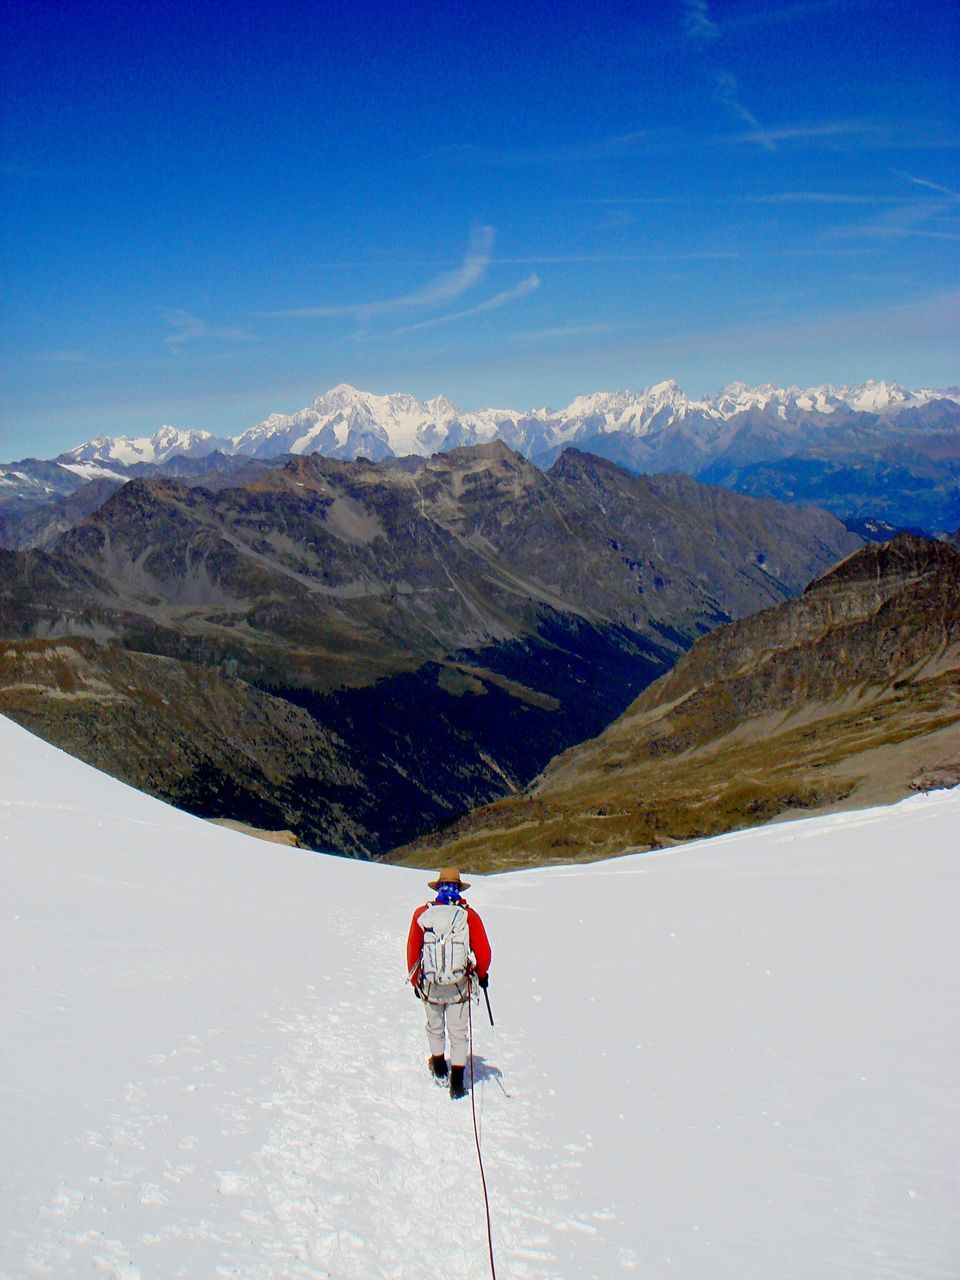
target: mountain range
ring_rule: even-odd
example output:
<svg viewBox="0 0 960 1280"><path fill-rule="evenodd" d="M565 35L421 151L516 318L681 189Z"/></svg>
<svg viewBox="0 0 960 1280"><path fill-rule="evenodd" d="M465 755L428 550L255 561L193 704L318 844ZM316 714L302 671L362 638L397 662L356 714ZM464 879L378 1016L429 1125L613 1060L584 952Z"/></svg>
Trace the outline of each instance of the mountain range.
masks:
<svg viewBox="0 0 960 1280"><path fill-rule="evenodd" d="M115 486L132 477L171 473L208 486L236 476L241 469L289 455L318 454L343 460L416 458L498 440L545 468L570 445L610 459L636 474L683 471L705 482L801 505L820 505L846 521L880 520L894 528L921 528L940 535L960 527L960 389L907 391L897 384L878 381L851 387L780 388L732 383L713 398L691 399L672 381L643 389L579 396L563 410L483 409L465 413L443 396L421 402L409 394L375 395L341 384L295 414L275 414L230 438L165 426L148 438L99 436L49 461L26 460L0 465L0 545L43 545L64 528L63 499L93 479ZM48 521L24 511L35 503L44 508Z"/></svg>
<svg viewBox="0 0 960 1280"><path fill-rule="evenodd" d="M46 550L0 551L0 710L90 762L201 815L291 830L307 844L362 856L376 855L529 782L556 753L599 732L704 632L791 596L862 541L829 515L703 486L683 475L639 476L571 447L546 471L497 442L398 463L296 456L212 489L166 476L132 480Z"/></svg>
<svg viewBox="0 0 960 1280"><path fill-rule="evenodd" d="M724 424L747 414L759 414L787 435L814 415L839 420L862 413L888 418L941 401L960 404L960 389L908 391L894 383L870 382L854 387L781 388L733 382L713 398L692 399L672 380L636 392L627 390L579 396L564 409L519 410L487 408L465 413L443 395L423 402L408 394L373 395L342 383L320 396L311 405L291 415L276 414L232 437L218 437L202 431L182 431L167 425L148 438L100 436L61 455L59 461L67 465L98 463L162 463L174 456L198 457L218 451L261 457L317 452L342 459L420 456L499 439L534 460L598 435L622 435L637 439L660 436L682 425Z"/></svg>
<svg viewBox="0 0 960 1280"><path fill-rule="evenodd" d="M802 595L713 632L702 639L595 740L576 745L554 760L528 790L471 814L448 831L397 856L408 864L427 866L453 863L479 871L613 855L764 823L780 815L860 807L960 782L960 553L947 545L904 535L887 544L868 544L810 585Z"/></svg>

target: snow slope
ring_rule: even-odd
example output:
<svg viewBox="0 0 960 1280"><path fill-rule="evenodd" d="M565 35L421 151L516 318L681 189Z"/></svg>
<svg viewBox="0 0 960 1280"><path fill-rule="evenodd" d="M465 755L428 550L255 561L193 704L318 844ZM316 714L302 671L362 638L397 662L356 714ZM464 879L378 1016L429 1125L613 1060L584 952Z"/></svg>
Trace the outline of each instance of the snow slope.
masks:
<svg viewBox="0 0 960 1280"><path fill-rule="evenodd" d="M476 1091L500 1280L577 1280L659 1275L690 1280L944 1280L958 1275L958 927L956 854L960 792L940 792L885 809L798 822L616 862L479 879L471 893L495 944L491 988L497 1030L476 1013ZM207 825L94 772L0 718L0 843L3 891L0 1065L0 1276L149 1278L480 1280L489 1273L469 1102L453 1103L427 1079L420 1009L403 981L403 945L411 908L427 896L422 873L290 851Z"/></svg>

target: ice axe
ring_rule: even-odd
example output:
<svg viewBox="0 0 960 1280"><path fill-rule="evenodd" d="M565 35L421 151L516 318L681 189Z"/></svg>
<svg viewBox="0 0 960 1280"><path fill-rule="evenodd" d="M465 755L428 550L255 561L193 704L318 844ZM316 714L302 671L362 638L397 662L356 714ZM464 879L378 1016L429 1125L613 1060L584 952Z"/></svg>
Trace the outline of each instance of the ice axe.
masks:
<svg viewBox="0 0 960 1280"><path fill-rule="evenodd" d="M480 983L485 1000L491 1027L495 1026L490 1003L486 982Z"/></svg>

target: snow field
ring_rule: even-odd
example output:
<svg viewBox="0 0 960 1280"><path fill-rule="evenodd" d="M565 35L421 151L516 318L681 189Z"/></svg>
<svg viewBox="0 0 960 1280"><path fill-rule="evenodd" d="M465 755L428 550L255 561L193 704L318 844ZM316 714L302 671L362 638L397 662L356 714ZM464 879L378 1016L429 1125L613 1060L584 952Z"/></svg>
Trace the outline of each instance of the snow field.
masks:
<svg viewBox="0 0 960 1280"><path fill-rule="evenodd" d="M945 1280L960 1275L956 979L958 944L956 855L960 793L942 792L886 809L785 824L660 854L476 880L469 897L485 919L494 949L490 991L497 1029L474 1007L476 1092L500 1280L564 1280L659 1275L695 1280ZM0 851L4 894L0 959L0 1277L294 1280L488 1276L485 1226L468 1099L454 1104L428 1077L421 1010L403 980L403 947L412 908L428 896L424 874L290 851L200 823L91 770L0 719Z"/></svg>

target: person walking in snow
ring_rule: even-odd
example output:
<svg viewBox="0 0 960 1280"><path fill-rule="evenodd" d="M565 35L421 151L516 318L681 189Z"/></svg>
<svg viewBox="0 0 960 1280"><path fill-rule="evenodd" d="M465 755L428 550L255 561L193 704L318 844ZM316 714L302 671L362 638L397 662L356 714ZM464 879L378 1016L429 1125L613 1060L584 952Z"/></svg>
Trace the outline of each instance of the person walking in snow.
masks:
<svg viewBox="0 0 960 1280"><path fill-rule="evenodd" d="M468 1050L469 1006L474 975L481 989L487 989L491 950L482 919L461 895L470 885L462 881L458 868L446 867L427 885L436 895L433 901L416 908L411 921L407 943L407 972L416 996L423 1001L426 1013L426 1029L430 1052L429 1067L437 1082L447 1079L448 1071L445 1053L445 1032L450 1044L449 1092L452 1098L465 1098L464 1074Z"/></svg>

